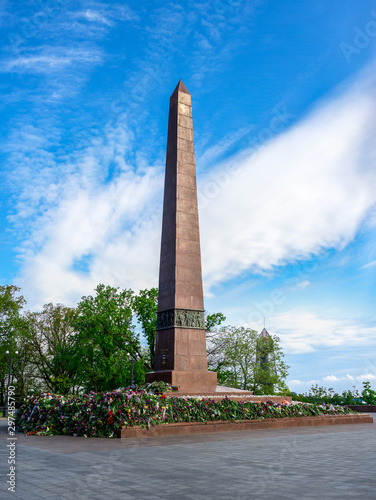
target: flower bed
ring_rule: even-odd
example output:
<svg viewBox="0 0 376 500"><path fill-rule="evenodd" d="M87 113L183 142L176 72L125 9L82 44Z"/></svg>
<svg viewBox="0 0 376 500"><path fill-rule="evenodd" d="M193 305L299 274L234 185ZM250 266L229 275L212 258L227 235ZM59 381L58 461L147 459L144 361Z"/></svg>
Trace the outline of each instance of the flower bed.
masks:
<svg viewBox="0 0 376 500"><path fill-rule="evenodd" d="M49 435L60 434L88 437L118 437L122 426L129 427L135 426L148 427L161 424L188 422L236 421L272 418L298 417L352 413L351 409L329 405L290 404L286 402L279 404L246 401L242 402L225 399L221 401L206 399L181 398L172 396L149 394L143 391L133 391L129 390L104 393L94 393L78 396L66 396L47 394L31 397L17 410L16 425L18 430L27 434Z"/></svg>

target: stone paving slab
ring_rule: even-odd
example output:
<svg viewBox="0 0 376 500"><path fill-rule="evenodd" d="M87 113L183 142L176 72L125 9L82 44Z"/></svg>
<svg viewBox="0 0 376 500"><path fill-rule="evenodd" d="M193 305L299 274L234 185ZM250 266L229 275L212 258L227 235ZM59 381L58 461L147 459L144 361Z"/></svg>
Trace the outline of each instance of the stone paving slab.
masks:
<svg viewBox="0 0 376 500"><path fill-rule="evenodd" d="M6 421L0 421L0 499L16 498L21 500L46 499L86 499L187 500L312 499L341 499L345 498L374 499L376 488L375 468L376 450L376 424L343 425L339 426L260 430L160 438L132 439L89 439L64 436L26 436L17 433L16 493L7 493L6 475L9 471L7 445Z"/></svg>

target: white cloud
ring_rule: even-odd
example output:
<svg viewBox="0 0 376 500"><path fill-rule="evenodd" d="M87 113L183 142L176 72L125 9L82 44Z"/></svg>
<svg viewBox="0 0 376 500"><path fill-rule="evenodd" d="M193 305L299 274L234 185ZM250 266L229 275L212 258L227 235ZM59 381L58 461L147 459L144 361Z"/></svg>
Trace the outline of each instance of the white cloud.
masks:
<svg viewBox="0 0 376 500"><path fill-rule="evenodd" d="M31 308L41 307L45 302L61 302L67 305L74 305L83 294L91 294L99 282L136 290L157 285L161 219L161 207L159 201L162 197L162 169L143 167L141 172L137 172L122 160L129 145L129 132L120 124L116 129L107 128L103 138L84 150L75 154L70 163L51 168L50 175L43 175L43 171L33 172L31 163L27 174L29 182L22 194L15 220L20 230L25 220L31 225L28 231L23 230L23 239L19 250L22 261L21 274L18 281ZM21 136L32 138L39 133L35 129L32 134ZM37 145L36 150L44 143L33 139ZM30 153L31 143L25 149L25 154ZM108 178L110 168L114 169L112 178Z"/></svg>
<svg viewBox="0 0 376 500"><path fill-rule="evenodd" d="M376 171L373 164L376 153L376 144L372 138L375 98L372 90L374 81L368 75L358 84L330 101L323 102L306 118L267 143L255 154L246 151L225 163L199 180L199 198L204 280L206 288L229 279L246 270L257 272L269 270L274 266L309 258L327 248L343 248L352 240L376 201Z"/></svg>
<svg viewBox="0 0 376 500"><path fill-rule="evenodd" d="M335 382L348 380L352 381L356 380L357 381L367 381L376 380L376 375L371 373L367 373L369 374L362 374L358 376L353 376L348 374L345 376L338 377L334 375L324 376L323 379L325 381L331 381Z"/></svg>
<svg viewBox="0 0 376 500"><path fill-rule="evenodd" d="M308 257L326 248L343 247L352 239L376 198L375 171L370 159L375 146L367 140L373 130L372 99L368 86L361 91L356 87L331 102L326 103L290 130L266 144L254 155L244 152L200 181L200 212L204 281L207 288L247 270L259 271L270 270L275 265ZM90 293L99 281L136 289L156 284L158 269L163 180L160 169L144 168L139 171L133 166L125 163L124 158L131 148L129 131L121 126L108 129L86 149L75 153L71 161L56 161L43 142L44 134L32 129L23 136L28 145L16 152L18 167L14 172L25 181L18 202L15 222L25 227L20 247L23 264L19 283L30 306L50 301L72 304L84 293ZM275 333L280 334L289 352L311 352L322 346L336 346L355 339L364 345L375 337L375 327L355 325L352 321L320 318L309 312L296 312L274 317ZM112 167L115 171L108 179L108 172ZM309 283L304 280L299 286L304 287Z"/></svg>
<svg viewBox="0 0 376 500"><path fill-rule="evenodd" d="M316 351L323 348L346 346L368 346L376 344L376 327L374 323L370 324L361 321L357 321L350 319L326 318L315 314L309 311L291 310L280 314L276 314L268 318L268 331L279 336L284 352L291 354L298 354Z"/></svg>
<svg viewBox="0 0 376 500"><path fill-rule="evenodd" d="M293 379L288 382L288 385L303 385L307 384L311 385L320 383L320 380L313 379L308 381L302 381L298 379Z"/></svg>
<svg viewBox="0 0 376 500"><path fill-rule="evenodd" d="M337 377L333 375L331 375L323 377L324 382L325 381L329 381L331 382L334 381L338 381L343 380L347 377Z"/></svg>
<svg viewBox="0 0 376 500"><path fill-rule="evenodd" d="M333 382L347 380L353 381L354 379L354 377L353 376L348 374L349 375L347 375L343 377L338 377L334 375L324 376L323 379L325 381L329 381Z"/></svg>
<svg viewBox="0 0 376 500"><path fill-rule="evenodd" d="M364 381L371 380L376 380L376 374L374 373L369 373L367 374L363 374L357 377L356 376L357 380L366 380Z"/></svg>

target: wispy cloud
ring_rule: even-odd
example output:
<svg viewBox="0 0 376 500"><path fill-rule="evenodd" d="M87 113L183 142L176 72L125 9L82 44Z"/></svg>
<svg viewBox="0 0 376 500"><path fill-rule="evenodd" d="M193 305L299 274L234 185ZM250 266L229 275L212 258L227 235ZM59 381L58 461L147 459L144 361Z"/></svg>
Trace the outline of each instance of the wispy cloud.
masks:
<svg viewBox="0 0 376 500"><path fill-rule="evenodd" d="M19 7L15 2L6 17L6 25L11 26L14 31L9 34L10 49L16 52L36 43L42 38L46 41L61 43L62 39L68 43L75 38L97 41L103 38L112 29L122 23L139 21L139 17L128 5L117 3L106 3L87 0L83 2L28 2Z"/></svg>
<svg viewBox="0 0 376 500"><path fill-rule="evenodd" d="M119 55L115 52L107 53L108 45L103 43L103 39L126 23L137 22L139 18L126 4L89 1L75 3L70 2L54 5L41 3L34 5L32 1L16 14L17 6L13 6L13 13L6 22L13 31L8 36L10 45L6 47L0 60L0 72L5 73L22 75L22 79L15 79L11 76L8 80L9 84L8 102L31 101L40 105L53 104L66 98L72 99L87 83L94 68ZM34 75L41 75L44 77L31 81ZM22 96L18 88L18 85L23 91Z"/></svg>
<svg viewBox="0 0 376 500"><path fill-rule="evenodd" d="M199 28L195 29L194 33L197 49L192 60L191 65L192 80L198 85L201 85L204 77L219 67L224 65L231 56L236 47L243 44L246 38L245 34L247 30L244 25L244 19L247 19L248 29L254 21L260 10L265 3L263 0L253 0L252 2L243 0L236 2L227 1L219 2L213 0L209 0L204 2L195 3L195 14Z"/></svg>
<svg viewBox="0 0 376 500"><path fill-rule="evenodd" d="M111 29L121 23L132 21L133 22L139 21L139 16L127 5L115 4L108 4L100 2L89 2L84 3L84 8L76 11L72 10L67 13L67 19L62 19L57 28L65 32L70 32L82 35L85 34L85 38L102 37Z"/></svg>
<svg viewBox="0 0 376 500"><path fill-rule="evenodd" d="M376 266L376 260L373 261L361 267L361 269L370 268L372 268Z"/></svg>
<svg viewBox="0 0 376 500"><path fill-rule="evenodd" d="M113 22L107 17L101 13L97 11L90 9L86 9L85 11L79 12L75 14L76 19L81 17L88 21L93 22L97 22L101 24L103 24L107 26L112 26Z"/></svg>
<svg viewBox="0 0 376 500"><path fill-rule="evenodd" d="M23 55L3 60L0 71L5 72L36 73L48 73L60 71L68 66L87 64L96 64L102 60L103 53L96 49L74 49L62 47L47 47L45 46L33 51L29 51Z"/></svg>
<svg viewBox="0 0 376 500"><path fill-rule="evenodd" d="M21 55L17 55L8 59L3 60L1 66L1 72L39 73L43 73L55 71L60 71L68 66L87 64L96 64L102 60L103 54L99 49L93 48L72 48L61 46L56 47L54 46L43 45L32 49L25 49Z"/></svg>
<svg viewBox="0 0 376 500"><path fill-rule="evenodd" d="M13 178L13 184L18 182L21 193L12 221L19 234L19 256L21 263L21 273L19 281L26 296L31 297L30 307L40 307L46 300L74 304L83 293L91 293L98 282L104 282L118 286L136 289L156 284L158 266L161 207L155 200L162 197L162 168L143 168L139 171L123 161L130 144L131 136L124 125L120 123L116 128L107 127L102 138L97 140L95 144L75 153L67 162L57 162L53 155L47 153L44 148L48 146L48 140L40 137L37 130L29 130L22 137L30 141L27 148L20 154L34 152L26 171L20 163L18 173ZM43 168L35 168L38 162L43 163Z"/></svg>
<svg viewBox="0 0 376 500"><path fill-rule="evenodd" d="M301 282L295 287L299 290L302 290L309 286L310 284L311 283L307 280L305 280Z"/></svg>
<svg viewBox="0 0 376 500"><path fill-rule="evenodd" d="M234 132L230 132L224 137L216 144L210 147L205 147L205 143L203 143L202 138L196 148L196 150L199 154L201 149L204 152L198 156L198 161L200 165L200 171L203 172L207 167L212 165L221 161L224 155L228 155L231 148L235 145L250 132L253 126L248 126Z"/></svg>

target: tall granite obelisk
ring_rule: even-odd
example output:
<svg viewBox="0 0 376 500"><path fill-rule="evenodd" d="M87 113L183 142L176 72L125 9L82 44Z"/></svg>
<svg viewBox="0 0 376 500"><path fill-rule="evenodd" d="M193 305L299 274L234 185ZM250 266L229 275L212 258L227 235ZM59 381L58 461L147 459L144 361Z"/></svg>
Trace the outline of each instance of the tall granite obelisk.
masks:
<svg viewBox="0 0 376 500"><path fill-rule="evenodd" d="M159 283L159 293L154 371L146 375L147 383L158 379L179 387L179 392L194 393L213 392L216 388L216 373L207 371L206 341L201 265L199 227L191 101L189 92L180 80L170 99L166 162Z"/></svg>

